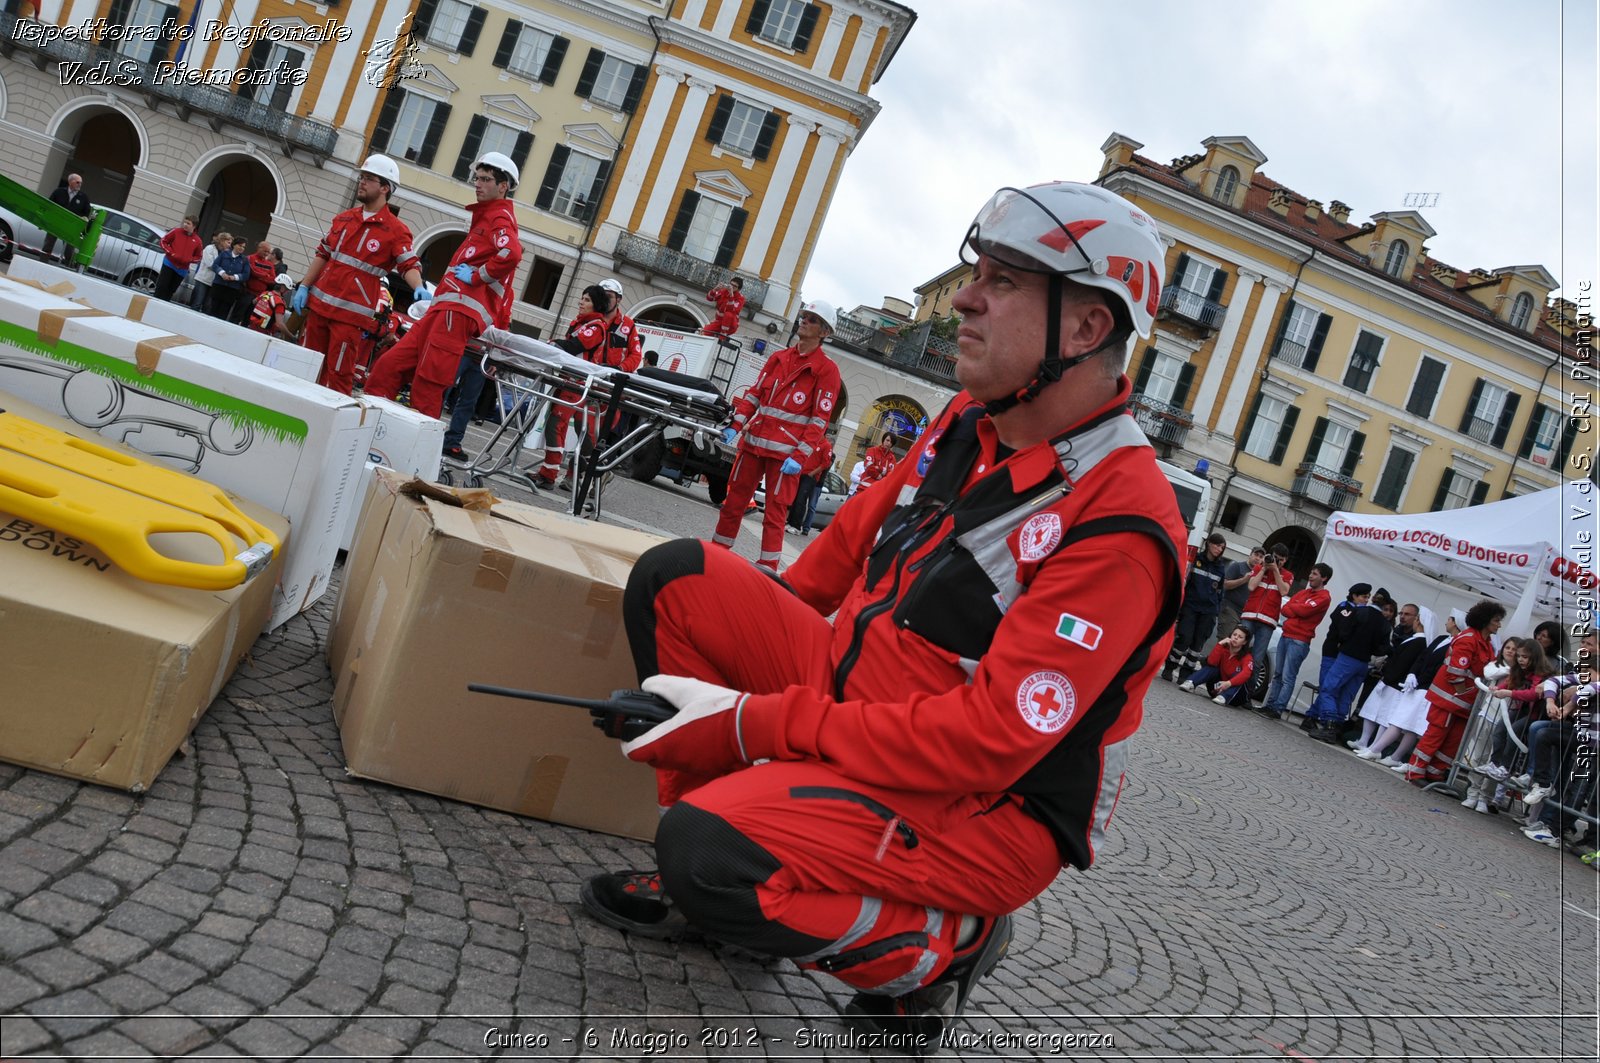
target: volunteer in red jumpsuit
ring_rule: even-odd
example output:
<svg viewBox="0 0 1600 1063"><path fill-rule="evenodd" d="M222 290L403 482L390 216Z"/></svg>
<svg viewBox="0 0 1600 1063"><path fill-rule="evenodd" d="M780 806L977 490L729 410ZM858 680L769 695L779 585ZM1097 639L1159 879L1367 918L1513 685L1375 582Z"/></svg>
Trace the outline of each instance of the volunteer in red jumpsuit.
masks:
<svg viewBox="0 0 1600 1063"><path fill-rule="evenodd" d="M356 367L370 349L362 333L370 328L379 299L380 279L394 269L413 290L414 301L432 298L423 283L409 228L387 208L389 200L399 186L398 166L387 156L374 154L363 162L356 188L357 206L336 215L327 234L319 244L309 267L290 300L290 307L305 320L302 345L324 355L318 383L347 395L352 392Z"/></svg>
<svg viewBox="0 0 1600 1063"><path fill-rule="evenodd" d="M610 278L584 289L580 297L579 312L570 324L566 337L556 345L595 364L635 372L643 361L642 348L635 321L621 311L622 293L620 282ZM547 449L538 472L528 480L535 488L548 489L556 486L562 470L564 441L569 424L577 411L571 404L580 397L577 391L564 390L557 393L562 402L552 403L546 418L545 436ZM585 409L584 430L591 441L595 439L599 410ZM562 480L560 486L570 490L569 481Z"/></svg>
<svg viewBox="0 0 1600 1063"><path fill-rule="evenodd" d="M823 338L834 330L837 314L831 304L819 300L802 306L795 345L772 354L749 390L735 401L732 425L724 431L724 443L739 443L712 542L732 549L745 513L758 486L765 482L765 507L758 564L776 574L781 559L786 515L798 489L798 478L804 463L821 444L840 391L840 374L836 365L821 348Z"/></svg>
<svg viewBox="0 0 1600 1063"><path fill-rule="evenodd" d="M593 917L632 933L669 938L687 929L832 974L859 990L845 1012L887 1048L912 1048L958 1015L976 981L998 964L1011 938L1011 914L1048 888L1063 866L1088 867L1112 815L1145 694L1165 657L1181 591L1184 524L1148 442L1125 408L1132 387L1123 372L1132 335L1149 336L1160 292L1164 245L1147 215L1098 186L1061 183L996 192L962 242L975 276L957 296L960 392L877 489L855 495L778 582L730 552L687 539L660 545L640 557L624 595L624 619L643 686L677 706L676 715L622 745L628 757L657 767L664 815L655 841L659 870L598 875L580 893Z"/></svg>
<svg viewBox="0 0 1600 1063"><path fill-rule="evenodd" d="M1500 627L1506 613L1504 605L1485 599L1468 610L1464 629L1453 639L1446 657L1425 694L1428 705L1427 728L1413 751L1405 777L1418 785L1443 780L1455 761L1477 693L1475 681L1497 656L1490 638Z"/></svg>
<svg viewBox="0 0 1600 1063"><path fill-rule="evenodd" d="M292 284L292 278L287 274L280 274L275 279L274 285L255 299L247 325L250 330L281 336L289 336L286 322L287 304L284 293Z"/></svg>
<svg viewBox="0 0 1600 1063"><path fill-rule="evenodd" d="M742 278L733 277L726 284L715 287L706 294L707 301L716 305L718 315L701 330L704 334L724 337L733 335L737 330L740 316L745 304L745 298L742 292Z"/></svg>
<svg viewBox="0 0 1600 1063"><path fill-rule="evenodd" d="M507 328L510 318L512 281L522 254L516 214L511 198L520 177L514 161L500 152L485 153L472 167L476 201L468 206L471 227L446 270L423 317L377 360L366 383L366 395L393 399L408 381L411 386L411 407L435 419L441 415L444 394L458 378L467 344L489 327Z"/></svg>
<svg viewBox="0 0 1600 1063"><path fill-rule="evenodd" d="M864 455L864 466L857 490L862 489L885 478L896 464L896 454L894 448L895 436L891 433L885 433L879 445L869 448Z"/></svg>

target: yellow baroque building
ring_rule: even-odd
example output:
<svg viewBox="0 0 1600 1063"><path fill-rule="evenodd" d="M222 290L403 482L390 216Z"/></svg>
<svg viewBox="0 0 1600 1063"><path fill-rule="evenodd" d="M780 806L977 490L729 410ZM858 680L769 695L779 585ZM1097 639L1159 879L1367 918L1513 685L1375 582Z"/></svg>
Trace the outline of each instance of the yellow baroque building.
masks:
<svg viewBox="0 0 1600 1063"><path fill-rule="evenodd" d="M1153 336L1130 358L1134 414L1163 457L1186 468L1201 467L1215 487L1209 523L1229 536L1231 553L1280 540L1291 548L1293 571L1304 572L1317 554L1327 518L1335 510L1399 514L1445 510L1537 491L1569 478L1593 478L1593 329L1588 312L1551 295L1560 282L1539 264L1462 270L1432 258L1425 243L1437 234L1417 208L1383 211L1358 224L1345 203L1308 198L1269 179L1264 153L1246 137L1208 137L1199 151L1162 164L1139 154L1143 144L1115 133L1105 143L1098 183L1133 201L1154 218L1168 246L1165 287ZM957 266L918 286L918 320L941 316L971 271Z"/></svg>

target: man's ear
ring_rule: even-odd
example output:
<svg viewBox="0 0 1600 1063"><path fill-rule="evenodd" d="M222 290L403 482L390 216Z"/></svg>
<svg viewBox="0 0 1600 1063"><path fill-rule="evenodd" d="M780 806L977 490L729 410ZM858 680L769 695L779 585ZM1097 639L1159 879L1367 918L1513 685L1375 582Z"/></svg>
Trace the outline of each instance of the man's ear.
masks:
<svg viewBox="0 0 1600 1063"><path fill-rule="evenodd" d="M1065 301L1062 311L1061 357L1068 358L1097 349L1111 335L1116 326L1115 318L1108 306L1099 298L1087 298L1079 300Z"/></svg>

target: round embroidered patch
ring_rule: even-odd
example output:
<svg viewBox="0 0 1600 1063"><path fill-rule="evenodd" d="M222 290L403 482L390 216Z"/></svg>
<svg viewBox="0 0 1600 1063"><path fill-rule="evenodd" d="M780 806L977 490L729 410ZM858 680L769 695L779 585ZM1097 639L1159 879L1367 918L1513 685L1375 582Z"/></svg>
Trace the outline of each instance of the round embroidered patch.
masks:
<svg viewBox="0 0 1600 1063"><path fill-rule="evenodd" d="M508 234L502 231L498 233L495 238L495 243L497 247L504 248L509 244L510 238Z"/></svg>
<svg viewBox="0 0 1600 1063"><path fill-rule="evenodd" d="M370 252L374 252L378 251L381 245L377 239L373 238L368 241L365 248Z"/></svg>
<svg viewBox="0 0 1600 1063"><path fill-rule="evenodd" d="M1041 513L1029 518L1019 531L1018 544L1020 560L1027 562L1039 561L1049 556L1060 542L1062 534L1061 520L1057 513Z"/></svg>
<svg viewBox="0 0 1600 1063"><path fill-rule="evenodd" d="M1019 686L1017 696L1018 710L1025 722L1036 731L1045 734L1053 734L1064 728L1072 719L1075 709L1075 692L1069 680L1062 674L1052 671L1039 671L1028 676Z"/></svg>
<svg viewBox="0 0 1600 1063"><path fill-rule="evenodd" d="M475 255L477 251L475 245L469 245L465 246L460 253L464 259L469 258Z"/></svg>
<svg viewBox="0 0 1600 1063"><path fill-rule="evenodd" d="M797 405L803 404L807 398L806 393L802 390L798 390L793 393L792 402Z"/></svg>
<svg viewBox="0 0 1600 1063"><path fill-rule="evenodd" d="M818 406L821 411L825 413L830 412L833 407L833 400L829 397L825 396L819 400Z"/></svg>

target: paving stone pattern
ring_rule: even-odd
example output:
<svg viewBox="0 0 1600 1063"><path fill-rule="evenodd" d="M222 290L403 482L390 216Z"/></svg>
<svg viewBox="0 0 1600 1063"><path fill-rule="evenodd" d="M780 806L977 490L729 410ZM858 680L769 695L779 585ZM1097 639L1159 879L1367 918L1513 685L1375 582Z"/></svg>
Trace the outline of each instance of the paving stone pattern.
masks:
<svg viewBox="0 0 1600 1063"><path fill-rule="evenodd" d="M636 941L584 918L576 905L580 882L597 871L653 864L649 847L353 779L343 769L323 651L333 598L263 639L193 735L193 755L174 760L147 794L134 796L0 764L0 1054L130 1059L193 1056L259 1058L860 1058L866 1054L835 1017L847 992L831 979L706 943ZM1597 875L1570 855L1525 841L1506 816L1477 816L1298 732L1157 684L1109 840L1091 873L1068 873L1019 915L1012 953L979 991L948 1055L988 1058L1595 1059Z"/></svg>

